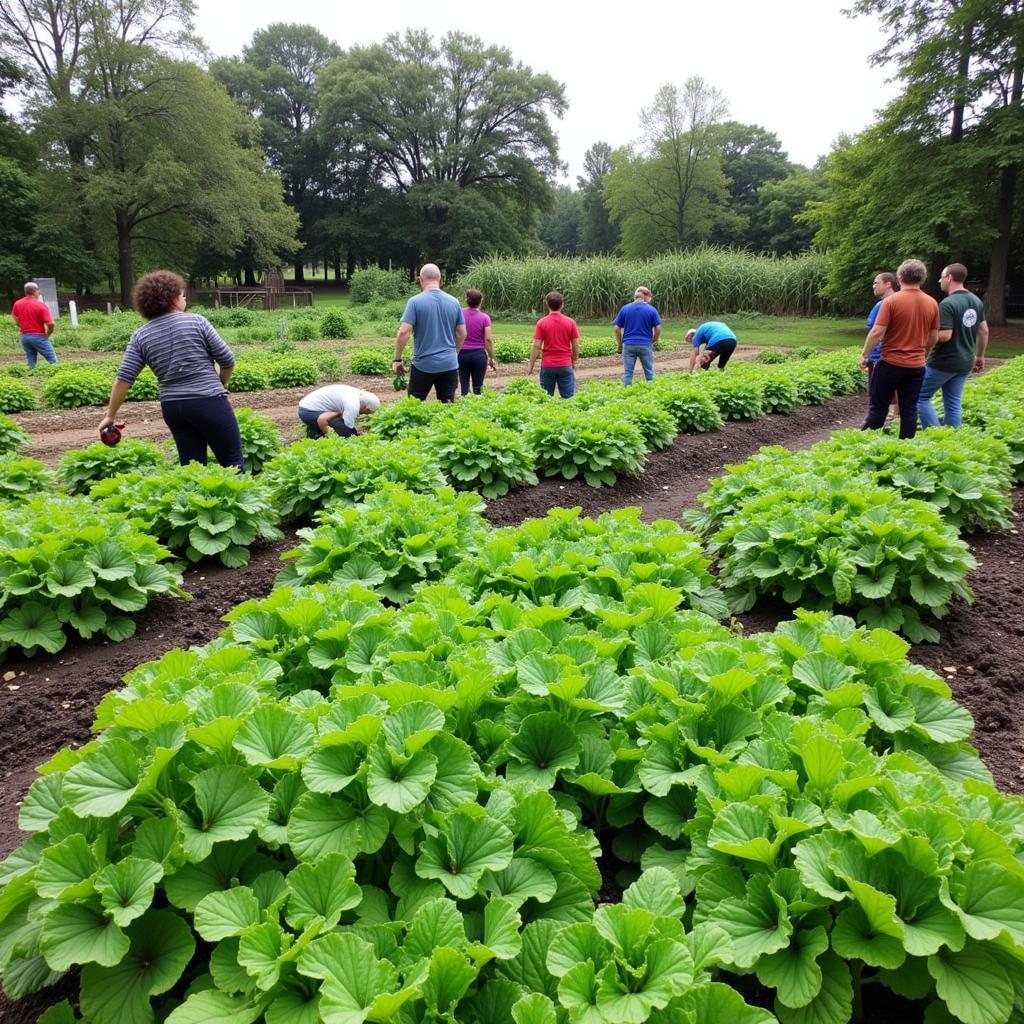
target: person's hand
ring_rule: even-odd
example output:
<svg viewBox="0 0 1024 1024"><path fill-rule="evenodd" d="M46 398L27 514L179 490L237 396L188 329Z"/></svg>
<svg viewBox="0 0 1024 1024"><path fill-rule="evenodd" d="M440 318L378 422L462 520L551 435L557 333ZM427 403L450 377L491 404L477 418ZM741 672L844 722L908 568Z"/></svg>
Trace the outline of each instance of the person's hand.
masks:
<svg viewBox="0 0 1024 1024"><path fill-rule="evenodd" d="M324 413L317 417L317 424L322 434L326 435L329 429L330 417L327 417Z"/></svg>
<svg viewBox="0 0 1024 1024"><path fill-rule="evenodd" d="M402 358L396 358L392 360L392 369L396 368L400 370L404 369L404 364Z"/></svg>
<svg viewBox="0 0 1024 1024"><path fill-rule="evenodd" d="M977 373L981 373L984 369L984 357L980 356L977 356L974 365L973 372Z"/></svg>
<svg viewBox="0 0 1024 1024"><path fill-rule="evenodd" d="M617 354L621 355L623 350L621 344L617 346Z"/></svg>
<svg viewBox="0 0 1024 1024"><path fill-rule="evenodd" d="M492 358L488 358L488 365L490 369L496 372L497 370L497 366L495 360Z"/></svg>
<svg viewBox="0 0 1024 1024"><path fill-rule="evenodd" d="M528 368L528 376L533 374L534 370L534 365L535 364L531 363Z"/></svg>
<svg viewBox="0 0 1024 1024"><path fill-rule="evenodd" d="M114 424L114 419L112 416L106 415L101 420L98 426L98 431L101 437L104 429Z"/></svg>
<svg viewBox="0 0 1024 1024"><path fill-rule="evenodd" d="M860 359L860 365L861 369L867 371L869 368L869 358L863 355Z"/></svg>

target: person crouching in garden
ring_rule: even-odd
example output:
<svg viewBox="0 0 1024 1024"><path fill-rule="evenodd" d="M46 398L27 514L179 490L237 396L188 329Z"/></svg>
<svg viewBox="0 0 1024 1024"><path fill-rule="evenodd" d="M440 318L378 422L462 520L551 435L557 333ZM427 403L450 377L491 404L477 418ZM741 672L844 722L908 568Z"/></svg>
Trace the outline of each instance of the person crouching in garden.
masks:
<svg viewBox="0 0 1024 1024"><path fill-rule="evenodd" d="M341 437L348 437L356 434L355 424L358 416L376 412L380 405L380 399L374 394L345 384L331 384L317 389L300 400L298 407L298 417L307 429L307 438L321 438L331 430Z"/></svg>
<svg viewBox="0 0 1024 1024"><path fill-rule="evenodd" d="M539 382L549 396L553 396L557 385L560 398L570 398L575 392L575 367L579 357L579 331L576 322L561 312L564 302L563 295L554 291L547 294L545 301L549 314L537 321L528 370L528 374L532 375L537 357L541 357Z"/></svg>
<svg viewBox="0 0 1024 1024"><path fill-rule="evenodd" d="M702 370L707 370L716 359L720 370L724 370L737 345L736 335L724 322L712 321L701 324L697 329L691 329L687 332L686 339L692 346L689 369L692 373L699 359Z"/></svg>
<svg viewBox="0 0 1024 1024"><path fill-rule="evenodd" d="M208 320L198 314L186 312L185 282L177 275L167 271L154 271L138 280L133 293L133 306L148 322L133 333L111 390L107 410L99 425L101 434L111 424L143 366L149 366L158 380L162 416L174 439L181 465L192 461L206 464L208 447L220 465L243 469L242 446L238 423L228 398L226 386L235 366L235 357Z"/></svg>
<svg viewBox="0 0 1024 1024"><path fill-rule="evenodd" d="M465 294L466 306L462 309L466 330L466 337L458 354L460 388L462 396L468 395L471 386L474 394L481 394L487 368L497 371L493 349L491 318L480 309L484 294L477 289L468 289Z"/></svg>

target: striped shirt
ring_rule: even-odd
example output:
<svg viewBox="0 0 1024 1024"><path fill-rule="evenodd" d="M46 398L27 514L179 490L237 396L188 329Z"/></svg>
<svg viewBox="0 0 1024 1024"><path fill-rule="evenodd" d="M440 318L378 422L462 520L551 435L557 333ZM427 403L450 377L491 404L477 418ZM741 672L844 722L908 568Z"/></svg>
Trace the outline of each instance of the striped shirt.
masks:
<svg viewBox="0 0 1024 1024"><path fill-rule="evenodd" d="M222 368L234 367L235 359L230 349L207 320L200 315L187 312L172 312L147 322L132 335L117 375L118 380L132 384L146 364L150 367L158 380L160 400L169 400L224 396L227 392L214 366L215 361Z"/></svg>

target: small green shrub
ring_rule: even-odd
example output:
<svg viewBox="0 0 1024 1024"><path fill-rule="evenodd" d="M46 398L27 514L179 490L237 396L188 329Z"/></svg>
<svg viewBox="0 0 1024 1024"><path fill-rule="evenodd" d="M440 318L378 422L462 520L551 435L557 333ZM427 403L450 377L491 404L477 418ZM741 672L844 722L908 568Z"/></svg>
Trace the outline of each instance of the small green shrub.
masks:
<svg viewBox="0 0 1024 1024"><path fill-rule="evenodd" d="M339 309L331 309L324 314L320 321L320 334L322 338L340 340L354 338L354 327L353 318L346 311Z"/></svg>
<svg viewBox="0 0 1024 1024"><path fill-rule="evenodd" d="M385 440L390 440L413 436L421 432L422 428L430 424L436 416L440 415L443 411L439 403L421 401L415 398L408 396L390 403L384 404L369 418L371 432Z"/></svg>
<svg viewBox="0 0 1024 1024"><path fill-rule="evenodd" d="M617 346L615 338L581 338L579 342L579 352L581 357L586 358L602 357L616 354Z"/></svg>
<svg viewBox="0 0 1024 1024"><path fill-rule="evenodd" d="M765 413L775 413L782 414L791 412L799 403L799 390L795 382L790 377L765 375L760 377L762 407Z"/></svg>
<svg viewBox="0 0 1024 1024"><path fill-rule="evenodd" d="M14 421L0 414L0 455L7 455L17 451L29 442L29 435Z"/></svg>
<svg viewBox="0 0 1024 1024"><path fill-rule="evenodd" d="M36 408L36 399L34 391L28 385L16 380L0 378L0 413L15 413L30 410Z"/></svg>
<svg viewBox="0 0 1024 1024"><path fill-rule="evenodd" d="M227 390L232 393L260 391L265 390L270 386L268 374L265 368L258 366L236 366L228 382Z"/></svg>
<svg viewBox="0 0 1024 1024"><path fill-rule="evenodd" d="M78 319L80 327L93 327L102 326L106 323L107 315L100 311L96 310L90 310L78 313Z"/></svg>
<svg viewBox="0 0 1024 1024"><path fill-rule="evenodd" d="M149 368L144 368L130 388L127 397L127 401L156 401L159 397L159 385L155 376Z"/></svg>
<svg viewBox="0 0 1024 1024"><path fill-rule="evenodd" d="M717 405L710 394L689 378L678 376L660 376L648 388L651 395L675 418L678 429L683 433L693 433L706 432L720 428L724 421Z"/></svg>
<svg viewBox="0 0 1024 1024"><path fill-rule="evenodd" d="M254 474L260 473L266 464L283 450L283 444L280 432L272 421L255 413L252 409L240 408L235 411L241 436L244 465L247 471Z"/></svg>
<svg viewBox="0 0 1024 1024"><path fill-rule="evenodd" d="M549 397L536 380L528 376L511 378L503 390L503 395L524 397L537 404L542 404L548 401Z"/></svg>
<svg viewBox="0 0 1024 1024"><path fill-rule="evenodd" d="M0 502L22 501L29 497L52 489L54 480L53 473L42 463L34 459L12 454L0 457Z"/></svg>
<svg viewBox="0 0 1024 1024"><path fill-rule="evenodd" d="M389 271L376 267L356 270L349 281L349 294L353 303L363 305L383 299L403 299L408 295L412 288L405 274L399 271Z"/></svg>
<svg viewBox="0 0 1024 1024"><path fill-rule="evenodd" d="M496 361L502 363L517 363L525 361L529 358L532 346L530 342L504 340L495 343L494 350Z"/></svg>
<svg viewBox="0 0 1024 1024"><path fill-rule="evenodd" d="M792 353L784 349L766 349L756 354L754 362L765 365L780 364L790 361L793 357Z"/></svg>
<svg viewBox="0 0 1024 1024"><path fill-rule="evenodd" d="M818 349L813 346L800 346L792 349L792 357L796 360L805 360L818 355Z"/></svg>
<svg viewBox="0 0 1024 1024"><path fill-rule="evenodd" d="M132 311L122 311L105 316L103 324L92 336L88 341L86 347L93 351L124 351L133 334L144 322L141 316Z"/></svg>
<svg viewBox="0 0 1024 1024"><path fill-rule="evenodd" d="M110 447L98 441L82 449L72 449L63 454L58 464L57 476L60 483L70 494L85 494L98 481L132 472L148 473L159 472L167 468L168 463L164 448L147 439L123 439L116 447Z"/></svg>
<svg viewBox="0 0 1024 1024"><path fill-rule="evenodd" d="M535 484L539 481L534 471L534 458L521 433L499 427L494 424L456 417L450 421L443 421L436 430L425 437L424 442L445 475L455 488L476 490L489 499L505 495L512 487L526 483Z"/></svg>
<svg viewBox="0 0 1024 1024"><path fill-rule="evenodd" d="M107 402L111 387L110 379L96 372L89 370L65 370L54 375L46 384L43 391L43 400L48 407L58 409L68 409L86 406L101 406Z"/></svg>
<svg viewBox="0 0 1024 1024"><path fill-rule="evenodd" d="M825 403L833 397L832 387L828 378L822 373L815 371L804 371L791 377L797 389L799 405L820 405Z"/></svg>
<svg viewBox="0 0 1024 1024"><path fill-rule="evenodd" d="M310 360L301 358L277 359L266 366L270 387L275 388L288 388L314 385L317 381L318 375L316 364Z"/></svg>
<svg viewBox="0 0 1024 1024"><path fill-rule="evenodd" d="M653 397L646 399L630 396L603 407L609 415L618 416L633 424L640 430L648 451L663 449L672 443L679 432L676 417Z"/></svg>
<svg viewBox="0 0 1024 1024"><path fill-rule="evenodd" d="M307 358L311 358L317 367L320 381L336 381L342 373L342 364L338 356L331 352L322 352L312 351L307 353Z"/></svg>
<svg viewBox="0 0 1024 1024"><path fill-rule="evenodd" d="M261 317L258 312L243 307L223 308L212 310L206 310L203 314L209 322L218 328L252 328L261 325Z"/></svg>
<svg viewBox="0 0 1024 1024"><path fill-rule="evenodd" d="M363 345L352 349L349 359L349 371L354 374L368 376L389 376L392 371L391 357L392 353L388 350L379 346L367 346Z"/></svg>
<svg viewBox="0 0 1024 1024"><path fill-rule="evenodd" d="M288 326L287 338L292 341L314 341L322 338L320 325L316 320L305 318L292 319Z"/></svg>
<svg viewBox="0 0 1024 1024"><path fill-rule="evenodd" d="M527 431L527 440L536 457L536 468L546 476L560 476L570 481L581 475L590 486L613 485L619 475L641 473L646 453L646 446L640 430L631 423L611 420L598 409L587 411L562 408L566 403L558 403L541 410Z"/></svg>
<svg viewBox="0 0 1024 1024"><path fill-rule="evenodd" d="M716 372L714 376L704 375L703 383L725 420L751 420L760 417L763 413L761 384L758 379L735 376L728 377Z"/></svg>

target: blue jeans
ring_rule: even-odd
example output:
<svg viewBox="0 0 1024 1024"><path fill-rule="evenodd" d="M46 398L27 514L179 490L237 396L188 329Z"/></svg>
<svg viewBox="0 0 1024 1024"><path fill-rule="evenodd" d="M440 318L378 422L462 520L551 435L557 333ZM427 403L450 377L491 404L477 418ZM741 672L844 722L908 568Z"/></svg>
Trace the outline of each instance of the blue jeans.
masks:
<svg viewBox="0 0 1024 1024"><path fill-rule="evenodd" d="M569 366L540 368L539 383L549 396L553 396L557 384L560 398L571 398L575 392L575 377L573 368Z"/></svg>
<svg viewBox="0 0 1024 1024"><path fill-rule="evenodd" d="M57 357L49 338L44 334L21 334L21 343L26 356L28 368L36 367L37 356L42 355L47 362L53 364L57 363Z"/></svg>
<svg viewBox="0 0 1024 1024"><path fill-rule="evenodd" d="M625 344L622 351L624 371L623 380L626 387L632 383L636 360L640 360L646 381L654 380L653 359L653 350L651 344Z"/></svg>
<svg viewBox="0 0 1024 1024"><path fill-rule="evenodd" d="M962 422L962 396L965 384L969 376L969 372L957 373L946 372L926 367L917 408L918 415L923 428L935 427L941 424L951 427L959 427ZM941 389L943 397L944 414L941 421L930 401L937 390Z"/></svg>

